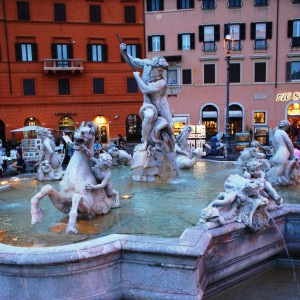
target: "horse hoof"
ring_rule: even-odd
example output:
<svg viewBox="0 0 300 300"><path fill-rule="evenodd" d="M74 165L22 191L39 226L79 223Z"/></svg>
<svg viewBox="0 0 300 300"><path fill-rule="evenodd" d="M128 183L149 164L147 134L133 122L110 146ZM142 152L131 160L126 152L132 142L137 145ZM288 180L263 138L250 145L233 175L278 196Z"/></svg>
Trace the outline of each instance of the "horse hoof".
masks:
<svg viewBox="0 0 300 300"><path fill-rule="evenodd" d="M31 223L33 225L41 221L44 215L44 213L42 209L39 209L35 212L30 213L32 214Z"/></svg>
<svg viewBox="0 0 300 300"><path fill-rule="evenodd" d="M74 226L68 225L66 229L66 234L68 234L72 232L72 233L77 234L78 232L76 226Z"/></svg>

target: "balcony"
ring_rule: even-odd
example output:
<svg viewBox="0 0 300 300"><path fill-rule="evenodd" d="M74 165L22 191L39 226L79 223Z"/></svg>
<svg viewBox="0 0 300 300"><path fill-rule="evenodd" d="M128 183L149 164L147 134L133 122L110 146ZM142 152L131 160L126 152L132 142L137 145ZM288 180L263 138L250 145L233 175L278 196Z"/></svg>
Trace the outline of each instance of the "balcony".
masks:
<svg viewBox="0 0 300 300"><path fill-rule="evenodd" d="M84 69L83 66L83 60L81 59L45 59L43 60L44 64L44 68L43 66L44 73L55 73L59 72L60 73L64 72L77 73L82 73Z"/></svg>

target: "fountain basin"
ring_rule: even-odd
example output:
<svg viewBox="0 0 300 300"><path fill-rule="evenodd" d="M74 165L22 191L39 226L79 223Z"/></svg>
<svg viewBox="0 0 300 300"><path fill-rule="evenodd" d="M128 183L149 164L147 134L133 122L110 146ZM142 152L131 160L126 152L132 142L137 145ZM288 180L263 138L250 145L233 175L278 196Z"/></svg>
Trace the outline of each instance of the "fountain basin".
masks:
<svg viewBox="0 0 300 300"><path fill-rule="evenodd" d="M166 238L118 234L114 234L70 245L39 248L18 247L0 244L0 287L3 299L181 299L197 299L206 298L223 289L227 284L233 284L274 265L279 258L286 257L286 246L290 255L295 259L300 253L300 204L285 204L282 209L271 212L274 223L266 231L259 233L253 233L241 223L234 223L219 227L208 229L205 224L197 225L186 229L180 238Z"/></svg>

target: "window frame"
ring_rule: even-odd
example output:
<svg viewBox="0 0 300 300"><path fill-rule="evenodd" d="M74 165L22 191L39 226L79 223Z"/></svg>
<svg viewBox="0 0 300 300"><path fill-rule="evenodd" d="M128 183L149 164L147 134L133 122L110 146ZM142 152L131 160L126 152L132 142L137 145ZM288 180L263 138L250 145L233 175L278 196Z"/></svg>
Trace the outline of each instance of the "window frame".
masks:
<svg viewBox="0 0 300 300"><path fill-rule="evenodd" d="M181 70L182 85L192 85L193 83L193 74L192 69L188 68L185 68Z"/></svg>
<svg viewBox="0 0 300 300"><path fill-rule="evenodd" d="M291 38L290 45L291 48L295 48L300 47L300 19L296 19L294 20L288 20L288 38ZM295 28L296 27L298 28Z"/></svg>
<svg viewBox="0 0 300 300"><path fill-rule="evenodd" d="M177 9L179 10L190 9L194 9L194 0L177 0Z"/></svg>
<svg viewBox="0 0 300 300"><path fill-rule="evenodd" d="M25 1L18 1L16 2L17 6L17 11L18 21L30 21L30 6L29 2Z"/></svg>
<svg viewBox="0 0 300 300"><path fill-rule="evenodd" d="M202 0L201 9L204 10L215 10L216 6L216 1L214 0Z"/></svg>
<svg viewBox="0 0 300 300"><path fill-rule="evenodd" d="M102 43L90 43L88 44L87 45L87 60L88 62L97 63L101 63L106 62L108 61L107 52L107 45ZM99 53L101 56L100 60L99 58Z"/></svg>
<svg viewBox="0 0 300 300"><path fill-rule="evenodd" d="M229 79L230 84L237 84L242 83L242 63L240 62L230 62ZM233 81L237 74L239 75L239 81ZM231 66L238 66L239 64L239 68L238 73L236 69L232 69L234 68Z"/></svg>
<svg viewBox="0 0 300 300"><path fill-rule="evenodd" d="M23 96L36 96L35 81L35 79L23 79Z"/></svg>
<svg viewBox="0 0 300 300"><path fill-rule="evenodd" d="M58 78L58 94L59 96L70 95L71 93L70 83L70 79L68 78Z"/></svg>
<svg viewBox="0 0 300 300"><path fill-rule="evenodd" d="M207 62L203 63L203 69L202 67L203 77L203 85L215 85L217 83L216 79L217 71L216 73L217 68L217 64L212 62ZM206 74L208 74L207 70L205 69L208 68L209 65L209 67L213 66L213 71L214 75L213 73L214 81L212 82L207 82L210 81L206 79Z"/></svg>
<svg viewBox="0 0 300 300"><path fill-rule="evenodd" d="M104 78L100 78L96 77L98 78L93 78L93 94L96 95L104 94L105 89L104 84Z"/></svg>
<svg viewBox="0 0 300 300"><path fill-rule="evenodd" d="M89 5L90 21L90 23L100 23L102 22L101 13L101 6L99 5Z"/></svg>
<svg viewBox="0 0 300 300"><path fill-rule="evenodd" d="M228 9L235 9L240 8L244 5L243 4L242 0L228 0L227 5Z"/></svg>
<svg viewBox="0 0 300 300"><path fill-rule="evenodd" d="M266 61L254 61L253 68L253 82L256 83L267 83L268 79L268 74L267 69L268 71L268 65ZM264 70L264 74L265 80L263 81L257 81L256 78L259 77L260 77L261 71L262 70L257 70L256 67L260 64L264 64L265 66Z"/></svg>
<svg viewBox="0 0 300 300"><path fill-rule="evenodd" d="M136 81L134 77L127 77L127 94L137 94L138 92L138 86Z"/></svg>
<svg viewBox="0 0 300 300"><path fill-rule="evenodd" d="M300 80L300 60L298 61L290 61L286 63L286 82L299 82ZM296 73L299 73L299 78L293 79L292 76L292 68L293 70L292 64L294 64L294 63L298 65L297 71L298 70Z"/></svg>
<svg viewBox="0 0 300 300"><path fill-rule="evenodd" d="M193 33L180 33L182 34L178 34L178 50L182 50L185 51L190 50L194 50L195 48L195 34Z"/></svg>
<svg viewBox="0 0 300 300"><path fill-rule="evenodd" d="M270 39L272 39L272 22L253 22L255 23L251 23L251 39L254 40L254 46L253 44L254 50L267 50L269 46L268 41ZM263 24L265 27L263 32L265 33L263 38L260 38L257 33L259 30L258 26L262 26Z"/></svg>
<svg viewBox="0 0 300 300"><path fill-rule="evenodd" d="M166 72L167 86L179 86L180 83L179 78L179 69L177 68L168 68L168 70ZM172 82L171 80L170 78L172 78Z"/></svg>
<svg viewBox="0 0 300 300"><path fill-rule="evenodd" d="M162 11L164 10L164 0L147 0L146 5L147 12Z"/></svg>
<svg viewBox="0 0 300 300"><path fill-rule="evenodd" d="M270 2L269 0L254 0L253 3L254 7L265 7L269 6Z"/></svg>
<svg viewBox="0 0 300 300"><path fill-rule="evenodd" d="M66 5L63 3L54 3L54 21L57 22L66 22Z"/></svg>
<svg viewBox="0 0 300 300"><path fill-rule="evenodd" d="M216 52L217 50L216 42L220 40L220 26L219 24L215 24L213 25L200 25L199 28L199 42L201 42L203 43L202 47L202 51L205 52ZM207 31L212 28L213 30L213 32L207 32ZM212 39L207 37L211 36L214 38Z"/></svg>
<svg viewBox="0 0 300 300"><path fill-rule="evenodd" d="M16 43L15 46L15 51L16 61L19 62L26 62L24 63L31 62L37 62L38 60L37 48L37 44L35 43ZM29 51L30 53L30 54L28 53ZM26 59L23 58L27 57L26 58ZM30 47L30 52L29 50Z"/></svg>
<svg viewBox="0 0 300 300"><path fill-rule="evenodd" d="M230 23L224 25L224 40L227 34L231 34L234 40L234 47L233 51L241 51L243 48L243 46L241 41L245 40L246 36L246 24L244 23Z"/></svg>
<svg viewBox="0 0 300 300"><path fill-rule="evenodd" d="M267 125L267 110L253 110L252 113L252 125ZM264 115L263 120L263 122L257 121L256 123L255 119L258 114L262 114Z"/></svg>
<svg viewBox="0 0 300 300"><path fill-rule="evenodd" d="M152 36L148 36L148 52L157 52L164 51L165 49L165 36L163 35L150 35ZM154 39L157 39L159 41L158 43L154 43ZM159 47L153 47L154 45L158 45L159 43Z"/></svg>

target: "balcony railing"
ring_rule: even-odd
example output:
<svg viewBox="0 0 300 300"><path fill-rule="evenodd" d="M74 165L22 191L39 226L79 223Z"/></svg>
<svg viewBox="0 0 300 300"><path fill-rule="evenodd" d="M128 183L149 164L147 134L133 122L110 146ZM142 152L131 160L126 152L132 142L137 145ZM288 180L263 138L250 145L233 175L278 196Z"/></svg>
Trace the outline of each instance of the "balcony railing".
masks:
<svg viewBox="0 0 300 300"><path fill-rule="evenodd" d="M76 73L82 73L84 69L83 66L83 60L81 59L44 59L44 67L43 69L45 73L67 72Z"/></svg>

